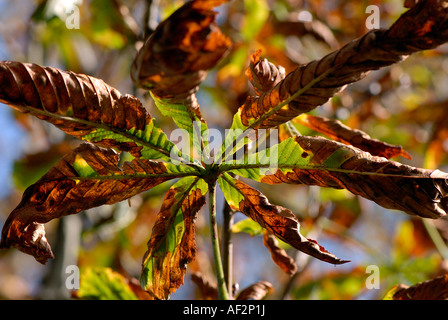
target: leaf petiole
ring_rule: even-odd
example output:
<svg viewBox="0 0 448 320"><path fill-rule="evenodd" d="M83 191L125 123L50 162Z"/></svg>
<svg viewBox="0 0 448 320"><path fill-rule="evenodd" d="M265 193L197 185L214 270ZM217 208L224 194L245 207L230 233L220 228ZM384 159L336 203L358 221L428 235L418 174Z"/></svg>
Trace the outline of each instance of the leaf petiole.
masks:
<svg viewBox="0 0 448 320"><path fill-rule="evenodd" d="M218 284L218 300L229 300L229 295L227 289L224 272L222 260L220 252L220 248L219 241L217 224L216 219L216 181L212 182L214 183L209 183L209 208L210 226L211 238L212 246L213 250L216 273Z"/></svg>

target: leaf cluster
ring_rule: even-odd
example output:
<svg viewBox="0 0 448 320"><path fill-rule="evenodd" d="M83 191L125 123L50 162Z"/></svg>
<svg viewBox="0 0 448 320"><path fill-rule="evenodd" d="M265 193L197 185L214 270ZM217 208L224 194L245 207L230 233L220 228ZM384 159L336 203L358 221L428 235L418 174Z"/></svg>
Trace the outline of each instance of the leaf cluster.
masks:
<svg viewBox="0 0 448 320"><path fill-rule="evenodd" d="M403 148L373 139L362 131L349 128L337 121L307 114L329 100L346 86L363 78L369 72L400 62L413 53L434 48L448 41L447 1L433 0L420 1L405 13L388 30L373 30L324 57L299 66L287 74L284 69L261 58L261 50L253 53L246 74L255 89L255 95L247 97L234 115L230 130L218 147L211 144L211 132L201 113L196 94L210 69L215 67L231 48L231 41L216 25L214 8L228 1L222 0L195 0L186 3L160 24L137 53L131 69L131 77L137 86L149 90L157 108L163 115L171 117L187 138L181 145L171 141L136 97L122 93L99 79L86 75L28 63L6 61L0 62L0 101L52 124L66 133L83 141L81 145L65 155L36 183L27 188L20 203L10 214L2 230L1 248L15 247L44 263L54 256L45 234L44 224L51 220L92 208L125 200L167 181L174 182L165 195L148 243L142 264L141 286L154 298L166 299L182 285L188 263L196 259L195 220L207 197L219 185L230 208L243 213L263 228L264 241L276 263L287 273L294 274L297 268L294 262L277 243L278 239L311 256L331 264L342 264L348 262L333 255L315 241L300 234L300 221L291 210L271 203L265 195L250 185L246 179L268 184L312 185L346 190L388 208L427 218L440 218L448 211L447 184L448 173L413 167L389 159L393 157L411 157ZM251 144L259 145L265 138L263 132L280 132L278 141L249 153ZM329 137L303 136L295 130L294 123L299 123ZM133 159L121 162L120 156L127 151ZM270 290L269 286L260 283L263 293Z"/></svg>

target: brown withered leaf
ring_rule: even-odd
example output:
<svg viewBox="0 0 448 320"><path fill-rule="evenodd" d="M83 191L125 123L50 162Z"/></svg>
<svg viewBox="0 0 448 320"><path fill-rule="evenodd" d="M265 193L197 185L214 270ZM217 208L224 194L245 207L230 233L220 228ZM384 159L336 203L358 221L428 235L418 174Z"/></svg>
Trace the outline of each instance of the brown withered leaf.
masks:
<svg viewBox="0 0 448 320"><path fill-rule="evenodd" d="M162 139L161 134L154 126L153 120L139 100L131 95L123 95L117 90L99 79L90 76L69 71L64 71L51 67L44 67L34 64L11 61L1 61L0 66L0 101L24 113L29 113L38 118L49 122L70 135L106 147L111 147L130 152L134 157L141 157L143 149L151 149L145 155L151 158L160 158L171 155L167 139ZM153 145L150 134L157 134L159 139L152 139L164 144ZM138 132L145 132L145 136L139 136ZM150 155L151 151L156 153Z"/></svg>
<svg viewBox="0 0 448 320"><path fill-rule="evenodd" d="M340 49L329 54L323 58L300 66L295 70L287 75L284 80L278 83L275 87L258 97L249 97L243 106L239 110L241 121L244 126L256 129L261 128L271 128L290 120L301 114L306 113L325 103L334 95L342 90L344 86L364 78L369 72L401 61L410 54L423 50L432 49L448 41L448 6L446 0L425 0L420 2L406 12L387 30L373 30L367 33L363 37L353 40Z"/></svg>
<svg viewBox="0 0 448 320"><path fill-rule="evenodd" d="M167 100L171 103L184 104L193 109L199 118L201 118L195 95L199 85L206 78L207 70L215 66L220 59L225 55L231 45L231 41L223 34L214 22L216 14L213 10L214 7L226 2L226 0L194 0L186 3L158 26L139 51L132 65L131 76L135 84L139 87L151 90L155 96Z"/></svg>
<svg viewBox="0 0 448 320"><path fill-rule="evenodd" d="M266 59L260 60L261 50L257 50L255 53L251 54L250 59L250 64L245 73L247 77L254 87L256 93L259 95L269 90L279 83L285 76L285 69L280 66L276 66L270 62Z"/></svg>
<svg viewBox="0 0 448 320"><path fill-rule="evenodd" d="M400 285L394 288L395 291L392 297L393 300L448 300L448 274L437 277L433 279L422 282L409 287L404 285Z"/></svg>
<svg viewBox="0 0 448 320"><path fill-rule="evenodd" d="M260 281L254 284L253 284L245 289L239 293L237 298L235 299L238 300L260 300L264 299L267 295L272 294L273 290L273 288L272 284L266 281Z"/></svg>
<svg viewBox="0 0 448 320"><path fill-rule="evenodd" d="M418 1L419 0L405 0L404 3L404 7L409 8L413 8L411 7L415 6Z"/></svg>
<svg viewBox="0 0 448 320"><path fill-rule="evenodd" d="M0 248L15 247L24 252L34 256L36 260L44 264L50 258L54 258L51 248L45 236L45 230L43 224L53 219L72 214L106 204L113 204L131 197L170 179L176 178L178 174L169 174L165 163L135 158L132 162L125 162L122 168L118 167L119 156L114 150L97 147L91 144L84 143L66 155L38 181L26 189L20 203L10 214L3 227Z"/></svg>
<svg viewBox="0 0 448 320"><path fill-rule="evenodd" d="M273 184L284 183L314 185L342 189L346 189L351 192L373 201L386 208L400 210L423 217L436 219L446 215L448 208L448 174L439 170L431 170L412 167L380 157L373 156L354 147L320 137L297 136L293 139L291 138L282 143L290 158L288 162L295 162L291 159L297 159L295 163L279 163L279 169L273 174L263 176L259 180L264 183ZM279 152L282 159L283 150Z"/></svg>
<svg viewBox="0 0 448 320"><path fill-rule="evenodd" d="M218 298L218 292L216 283L212 283L200 272L195 272L191 274L191 280L196 284L200 291L203 299L208 300L217 300Z"/></svg>
<svg viewBox="0 0 448 320"><path fill-rule="evenodd" d="M151 237L147 243L148 249L144 255L142 265L143 269L141 279L142 287L157 299L167 299L169 295L176 291L183 282L184 277L187 265L194 259L196 251L195 240L195 231L194 222L198 212L205 202L205 196L207 192L207 186L197 182L204 181L197 178L190 178L180 179L176 184L172 186L166 194L156 221L152 231Z"/></svg>
<svg viewBox="0 0 448 320"><path fill-rule="evenodd" d="M296 273L298 268L293 258L290 257L285 250L279 247L278 242L274 235L269 232L266 229L263 234L263 238L264 244L268 249L271 254L272 259L275 263L277 265L287 274L292 275Z"/></svg>
<svg viewBox="0 0 448 320"><path fill-rule="evenodd" d="M388 159L395 157L401 156L407 159L411 159L411 156L400 146L392 145L370 137L367 133L357 129L353 129L343 124L339 120L335 120L319 116L307 115L303 115L296 118L293 121L306 126L331 138L337 141L354 146L373 155L384 157Z"/></svg>
<svg viewBox="0 0 448 320"><path fill-rule="evenodd" d="M339 259L317 243L316 241L305 237L299 232L300 224L298 220L291 210L280 206L271 204L266 197L259 191L239 180L234 179L230 181L229 178L224 178L226 182L240 194L242 199L238 203L234 203L235 199L228 199L225 192L227 201L232 208L241 212L246 215L283 241L300 251L312 256L323 261L335 264L342 264L350 261Z"/></svg>

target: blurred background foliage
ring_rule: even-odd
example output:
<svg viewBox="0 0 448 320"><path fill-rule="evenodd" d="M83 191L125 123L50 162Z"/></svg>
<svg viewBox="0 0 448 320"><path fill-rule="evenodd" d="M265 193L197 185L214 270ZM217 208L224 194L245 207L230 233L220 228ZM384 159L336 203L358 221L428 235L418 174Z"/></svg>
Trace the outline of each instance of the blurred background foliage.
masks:
<svg viewBox="0 0 448 320"><path fill-rule="evenodd" d="M242 289L262 279L271 282L275 290L267 299L381 299L391 287L399 283L410 285L447 272L448 251L446 245L448 237L448 220L428 221L408 216L401 212L387 210L343 191L291 185L255 185L275 203L292 209L302 222L302 233L317 240L336 256L353 261L343 266L328 265L285 247L298 264L300 270L292 277L286 275L272 261L257 227L247 222L241 213L235 213L234 240L234 280ZM129 71L136 51L159 23L185 1L133 0L20 0L12 1L0 0L0 59L37 63L88 74L102 79L122 92L137 95L168 134L175 128L172 121L158 113L147 93L135 88L130 80ZM210 128L229 129L233 114L249 94L255 94L244 74L251 53L262 48L262 56L290 71L298 65L321 57L366 32L367 5L377 5L380 9L380 27L388 28L404 10L402 0L361 1L349 0L234 0L218 8L217 24L233 41L232 52L208 75L197 96ZM73 293L66 289L66 265L75 264L81 269L81 290L74 294L78 297L126 299L145 298L145 294L129 290L139 277L141 260L165 191L170 184L162 185L116 206L105 206L47 223L48 237L57 258L44 267L28 256L16 250L0 251L0 299L29 299L70 298ZM448 54L448 46L442 46L436 50L416 54L400 64L371 73L363 80L352 85L312 113L341 120L345 125L365 131L374 138L403 146L413 160L395 159L410 165L433 169L448 170ZM79 143L48 124L1 105L0 122L2 130L0 137L0 226L19 201L25 188L41 177L60 157ZM199 291L190 278L192 272L200 272L209 279L214 279L207 218L201 213L197 220L197 259L189 265L184 284L171 299L200 299ZM368 290L366 286L368 265L377 265L380 272L380 288ZM74 7L79 13L79 29L67 29L66 19L72 17ZM298 130L304 134L317 134L298 126ZM221 196L217 210L224 208Z"/></svg>

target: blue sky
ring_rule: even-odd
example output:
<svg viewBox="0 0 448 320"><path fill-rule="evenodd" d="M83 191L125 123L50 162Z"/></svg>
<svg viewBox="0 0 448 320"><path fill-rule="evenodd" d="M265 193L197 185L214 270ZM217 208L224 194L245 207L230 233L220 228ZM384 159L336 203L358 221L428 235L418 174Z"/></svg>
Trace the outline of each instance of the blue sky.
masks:
<svg viewBox="0 0 448 320"><path fill-rule="evenodd" d="M9 194L12 182L11 177L14 161L16 159L22 154L22 148L25 138L25 132L17 124L12 113L12 109L4 104L0 103L0 129L1 127L0 142L1 157L0 166L0 199L5 197Z"/></svg>
<svg viewBox="0 0 448 320"><path fill-rule="evenodd" d="M0 153L1 157L0 166L0 199L5 197L10 193L12 181L11 177L14 161L16 159L21 155L25 139L25 132L19 126L15 120L13 114L13 110L8 106L0 103L0 126L1 130L0 139ZM4 43L4 39L0 33L0 61L6 60L10 59L7 48ZM0 0L0 11L2 11L8 2Z"/></svg>

